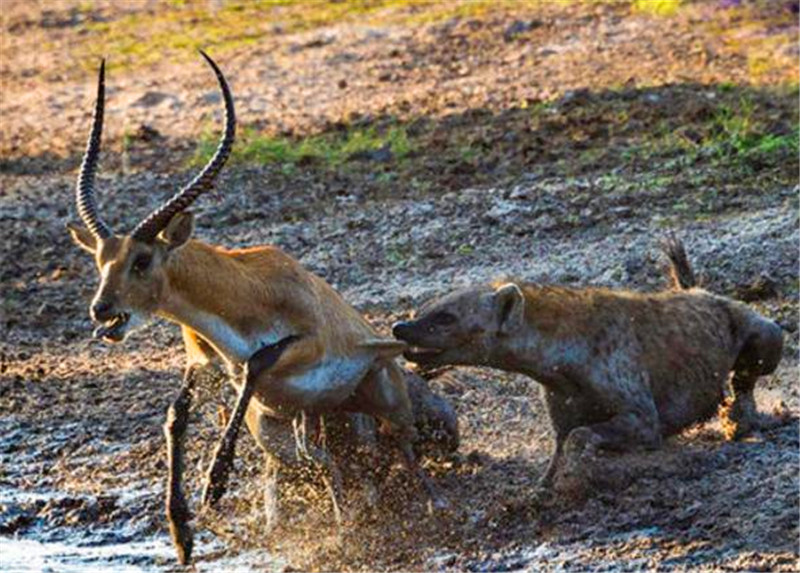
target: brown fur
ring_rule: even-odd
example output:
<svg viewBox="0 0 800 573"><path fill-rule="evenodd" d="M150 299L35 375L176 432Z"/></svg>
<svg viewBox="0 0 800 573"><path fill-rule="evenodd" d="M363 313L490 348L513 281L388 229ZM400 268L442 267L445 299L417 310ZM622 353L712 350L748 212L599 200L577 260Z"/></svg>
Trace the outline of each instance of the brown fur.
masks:
<svg viewBox="0 0 800 573"><path fill-rule="evenodd" d="M671 287L676 290L684 290L697 287L698 283L688 258L683 242L678 239L675 235L671 233L661 242L661 247L670 264L669 271L671 282Z"/></svg>
<svg viewBox="0 0 800 573"><path fill-rule="evenodd" d="M756 412L752 390L758 377L774 371L781 357L782 335L780 327L738 302L694 288L649 294L598 288L573 288L517 282L476 287L453 293L425 306L415 320L396 324L393 330L396 337L418 347L407 352L407 358L430 368L450 364L483 365L526 374L542 384L556 438L556 450L543 482L549 484L559 467L564 450L581 451L588 447L624 450L637 446L658 447L663 438L715 415L725 398L730 383L734 399L728 409L730 436L740 437L764 422ZM688 285L688 258L673 258L680 285Z"/></svg>
<svg viewBox="0 0 800 573"><path fill-rule="evenodd" d="M181 325L187 354L187 367L183 387L169 413L170 423L165 426L169 446L170 472L167 507L171 531L182 562L190 560L192 535L187 523L189 513L181 489L183 433L197 375L201 369L221 360L233 375L232 381L241 392L210 471L204 501L211 504L223 494L240 422L244 420L268 457L267 488L274 496L277 463L291 462L295 453L284 446L295 441L287 419L338 412L355 412L377 417L400 448L408 464L435 498L429 479L417 465L410 445L418 438L417 417L430 445L438 444L447 450L457 447L458 437L454 412L446 401L434 398L426 384L416 384L413 405L405 376L394 359L405 346L395 341L379 339L375 330L322 279L310 273L291 257L270 245L232 251L189 239L193 226L190 213L178 213L154 243L144 243L127 236L98 239L80 227L69 228L78 245L93 253L102 279L92 305L92 316L103 324L97 329L100 337L119 342L127 336L131 324L140 325L148 316L159 316ZM328 468L332 474L326 484L335 495L337 470L326 450L306 445L310 458ZM291 337L293 341L272 355L267 369L252 369L251 358Z"/></svg>

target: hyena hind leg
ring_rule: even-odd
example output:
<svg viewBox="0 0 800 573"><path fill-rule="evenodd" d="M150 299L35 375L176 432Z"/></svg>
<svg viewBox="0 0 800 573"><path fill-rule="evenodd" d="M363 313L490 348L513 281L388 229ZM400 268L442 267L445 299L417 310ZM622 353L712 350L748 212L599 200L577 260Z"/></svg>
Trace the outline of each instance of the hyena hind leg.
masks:
<svg viewBox="0 0 800 573"><path fill-rule="evenodd" d="M545 477L552 480L554 475L558 474L557 482L560 490L582 490L587 486L607 488L615 488L629 481L630 477L622 464L595 456L597 450L605 450L623 452L642 447L652 449L660 447L662 440L657 415L653 406L653 412L626 411L616 415L604 422L586 426L580 426L570 431L560 453L557 449L556 455L562 456L563 460L553 459Z"/></svg>
<svg viewBox="0 0 800 573"><path fill-rule="evenodd" d="M722 409L722 421L725 434L728 439L737 440L752 432L771 428L781 424L783 420L762 414L757 411L754 395L755 384L760 376L772 373L776 369L782 354L782 333L780 327L770 321L764 321L759 327L756 333L750 337L737 358L731 383L734 398Z"/></svg>

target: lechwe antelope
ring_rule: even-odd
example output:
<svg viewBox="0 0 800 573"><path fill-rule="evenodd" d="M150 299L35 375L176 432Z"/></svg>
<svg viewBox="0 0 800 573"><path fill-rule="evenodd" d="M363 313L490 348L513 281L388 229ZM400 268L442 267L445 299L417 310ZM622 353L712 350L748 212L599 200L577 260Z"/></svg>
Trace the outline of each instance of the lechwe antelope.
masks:
<svg viewBox="0 0 800 573"><path fill-rule="evenodd" d="M89 313L99 323L94 336L117 343L152 317L160 317L181 325L187 354L187 366L179 395L170 408L165 429L168 444L169 474L166 509L171 532L181 563L190 561L192 542L188 508L181 490L183 440L193 391L200 371L220 359L240 393L208 474L203 497L204 505L214 504L223 493L238 431L243 420L268 457L267 493L276 490L276 464L292 431L292 420L339 412L353 412L376 417L382 424L382 432L393 439L435 503L441 503L429 479L416 462L412 446L419 434L414 420L437 433L433 441L454 449L458 440L456 420L452 408L417 379L413 379L411 404L407 377L394 360L406 345L397 341L378 339L373 328L324 281L303 269L297 261L270 245L231 251L192 239L193 215L185 210L202 194L209 191L231 152L235 131L234 103L228 84L215 62L201 52L216 75L225 104L225 130L214 156L197 177L125 235L115 235L99 216L94 195L94 178L98 162L104 111L104 62L100 67L92 129L78 179L76 194L78 212L86 227L69 226L73 241L94 255L101 279ZM324 449L304 443L303 452L329 467L331 483L337 482L335 469Z"/></svg>
<svg viewBox="0 0 800 573"><path fill-rule="evenodd" d="M727 436L735 438L772 421L757 413L753 393L757 378L775 371L782 356L782 327L739 302L698 289L681 242L673 238L664 246L672 265L674 288L665 292L644 293L596 288L572 288L514 281L459 290L422 307L414 320L394 324L393 335L415 347L406 352L407 359L429 367L449 365L481 365L528 375L541 384L555 434L555 450L541 483L548 486L557 474L565 451L574 454L591 453L593 449L626 450L637 447L657 448L664 438L714 415L730 393L732 397L724 410Z"/></svg>

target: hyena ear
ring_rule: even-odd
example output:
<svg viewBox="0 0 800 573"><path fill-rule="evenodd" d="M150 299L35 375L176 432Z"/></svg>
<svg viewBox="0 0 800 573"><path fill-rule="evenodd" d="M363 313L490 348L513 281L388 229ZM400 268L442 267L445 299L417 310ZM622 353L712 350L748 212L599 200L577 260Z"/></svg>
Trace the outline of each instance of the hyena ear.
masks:
<svg viewBox="0 0 800 573"><path fill-rule="evenodd" d="M192 236L194 229L194 217L191 212L186 211L175 214L170 221L160 234L160 238L166 243L169 250L174 250L184 245Z"/></svg>
<svg viewBox="0 0 800 573"><path fill-rule="evenodd" d="M74 223L68 222L66 226L74 243L91 254L95 254L97 247L97 241L95 236L87 229Z"/></svg>
<svg viewBox="0 0 800 573"><path fill-rule="evenodd" d="M507 283L497 288L494 294L495 302L495 307L498 318L498 327L500 333L507 334L511 334L521 329L524 323L524 317L525 303L524 296L520 288L515 283Z"/></svg>

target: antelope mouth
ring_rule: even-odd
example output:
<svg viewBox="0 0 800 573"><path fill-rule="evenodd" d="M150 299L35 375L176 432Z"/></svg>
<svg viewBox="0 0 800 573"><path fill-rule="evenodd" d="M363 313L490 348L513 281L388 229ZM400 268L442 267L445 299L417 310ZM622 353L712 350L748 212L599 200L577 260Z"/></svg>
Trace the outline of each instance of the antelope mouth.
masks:
<svg viewBox="0 0 800 573"><path fill-rule="evenodd" d="M122 312L118 314L114 317L96 328L93 334L94 338L111 342L120 342L124 339L131 316L129 313Z"/></svg>

